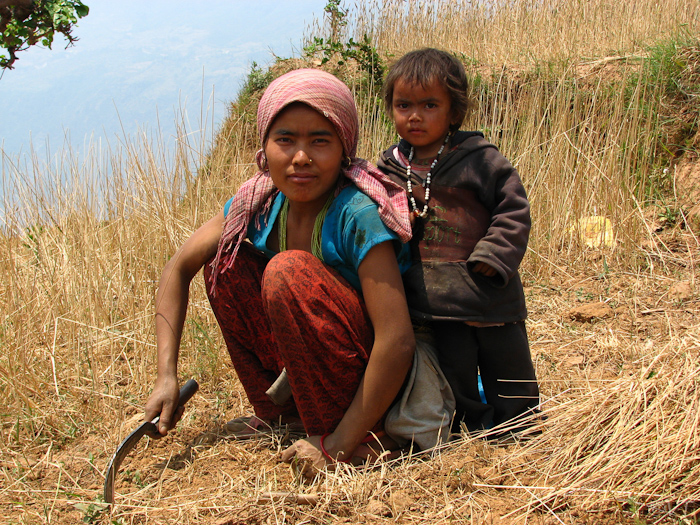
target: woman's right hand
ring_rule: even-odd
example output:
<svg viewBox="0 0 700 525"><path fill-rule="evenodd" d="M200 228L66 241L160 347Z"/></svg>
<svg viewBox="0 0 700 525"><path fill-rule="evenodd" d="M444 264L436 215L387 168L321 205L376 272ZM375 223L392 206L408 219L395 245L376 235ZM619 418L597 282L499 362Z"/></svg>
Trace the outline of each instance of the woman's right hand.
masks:
<svg viewBox="0 0 700 525"><path fill-rule="evenodd" d="M146 404L145 411L145 420L150 421L157 416L161 416L158 425L158 430L161 435L166 435L168 431L174 427L179 420L183 412L183 407L178 407L179 397L179 391L177 377L170 377L163 379L159 376L156 381L154 389Z"/></svg>

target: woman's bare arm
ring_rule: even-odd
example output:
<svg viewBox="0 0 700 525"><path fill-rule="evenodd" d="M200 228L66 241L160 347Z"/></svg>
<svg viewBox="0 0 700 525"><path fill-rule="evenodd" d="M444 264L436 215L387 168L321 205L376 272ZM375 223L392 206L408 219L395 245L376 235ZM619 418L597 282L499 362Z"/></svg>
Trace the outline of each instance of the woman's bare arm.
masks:
<svg viewBox="0 0 700 525"><path fill-rule="evenodd" d="M412 327L393 244L386 242L371 249L359 267L359 275L365 302L374 330L375 338L367 368L353 400L335 431L324 440L324 445L329 455L340 460L349 459L361 441L385 413L401 388L412 361L415 344ZM321 466L328 461L320 453L317 436L299 442L283 452L282 459L288 461L297 454L311 458L315 465Z"/></svg>
<svg viewBox="0 0 700 525"><path fill-rule="evenodd" d="M146 403L145 418L149 420L160 414L159 431L164 435L175 424L180 415L175 413L178 401L179 391L177 377L177 364L181 337L189 299L190 282L207 261L215 255L222 232L224 217L222 211L199 228L178 250L166 265L161 275L156 300L156 332L158 357L157 374L154 390Z"/></svg>

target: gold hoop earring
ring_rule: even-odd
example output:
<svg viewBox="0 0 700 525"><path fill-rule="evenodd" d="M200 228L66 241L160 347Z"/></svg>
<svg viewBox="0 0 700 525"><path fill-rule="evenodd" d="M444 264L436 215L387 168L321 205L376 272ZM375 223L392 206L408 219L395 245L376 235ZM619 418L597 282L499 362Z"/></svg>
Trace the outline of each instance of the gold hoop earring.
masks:
<svg viewBox="0 0 700 525"><path fill-rule="evenodd" d="M257 159L258 166L261 171L268 171L269 167L268 165L268 161L265 153L263 149L259 155Z"/></svg>

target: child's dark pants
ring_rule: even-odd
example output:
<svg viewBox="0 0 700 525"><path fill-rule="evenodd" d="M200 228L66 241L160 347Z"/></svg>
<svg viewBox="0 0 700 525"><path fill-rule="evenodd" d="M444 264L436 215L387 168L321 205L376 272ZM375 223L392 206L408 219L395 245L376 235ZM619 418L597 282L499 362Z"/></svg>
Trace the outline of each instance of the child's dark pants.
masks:
<svg viewBox="0 0 700 525"><path fill-rule="evenodd" d="M469 430L476 430L500 424L535 408L539 402L539 392L531 357L524 321L491 327L473 327L461 322L432 322L436 340L441 367L453 391L456 401L456 413L453 430L458 431L463 420ZM480 372L487 404L481 402L478 387L478 372Z"/></svg>

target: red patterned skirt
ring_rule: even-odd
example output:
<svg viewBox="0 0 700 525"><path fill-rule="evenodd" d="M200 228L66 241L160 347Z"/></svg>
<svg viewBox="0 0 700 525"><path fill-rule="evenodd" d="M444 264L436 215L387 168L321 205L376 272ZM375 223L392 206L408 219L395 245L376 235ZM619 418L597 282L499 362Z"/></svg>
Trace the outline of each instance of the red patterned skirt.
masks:
<svg viewBox="0 0 700 525"><path fill-rule="evenodd" d="M257 416L266 420L275 420L280 416L299 415L309 436L334 431L352 401L365 371L374 338L371 322L360 294L338 273L308 252L293 250L282 252L269 260L248 243L242 243L233 267L217 276L216 295L212 294L210 279L211 269L208 263L204 270L209 300L221 329L234 367ZM286 367L293 396L284 406L276 406L265 393L280 373Z"/></svg>

